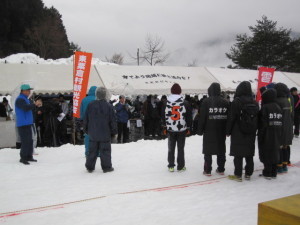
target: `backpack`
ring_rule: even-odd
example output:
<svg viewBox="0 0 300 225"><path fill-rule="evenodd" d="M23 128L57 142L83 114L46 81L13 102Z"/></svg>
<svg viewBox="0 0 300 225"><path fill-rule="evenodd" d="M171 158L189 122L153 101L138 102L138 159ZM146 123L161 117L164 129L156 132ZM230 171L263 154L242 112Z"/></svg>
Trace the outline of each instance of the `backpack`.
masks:
<svg viewBox="0 0 300 225"><path fill-rule="evenodd" d="M255 134L258 127L258 115L259 109L257 105L254 102L250 103L243 103L240 101L242 105L241 110L239 121L239 126L242 133L247 134Z"/></svg>

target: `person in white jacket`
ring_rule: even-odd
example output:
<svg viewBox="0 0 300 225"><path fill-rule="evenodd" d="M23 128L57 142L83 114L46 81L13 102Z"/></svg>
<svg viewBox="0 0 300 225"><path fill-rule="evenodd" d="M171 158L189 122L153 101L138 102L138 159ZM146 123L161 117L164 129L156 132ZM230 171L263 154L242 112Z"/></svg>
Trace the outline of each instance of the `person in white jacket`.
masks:
<svg viewBox="0 0 300 225"><path fill-rule="evenodd" d="M175 83L171 89L171 95L168 97L163 121L164 121L164 134L168 136L168 167L170 172L174 172L175 162L175 153L176 143L178 148L177 165L177 170L181 172L186 170L185 163L184 149L186 136L190 134L190 130L192 123L192 111L191 107L188 102L184 101L183 97L181 94L182 90L179 84Z"/></svg>

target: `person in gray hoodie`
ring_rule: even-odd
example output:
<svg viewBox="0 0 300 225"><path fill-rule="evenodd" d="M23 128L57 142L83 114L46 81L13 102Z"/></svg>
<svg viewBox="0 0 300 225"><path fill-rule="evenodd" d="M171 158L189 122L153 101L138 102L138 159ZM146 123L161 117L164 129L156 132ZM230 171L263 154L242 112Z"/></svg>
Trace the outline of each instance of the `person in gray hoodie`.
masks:
<svg viewBox="0 0 300 225"><path fill-rule="evenodd" d="M89 173L95 171L95 165L97 160L97 156L100 154L101 166L104 173L111 172L115 169L112 167L111 156L111 138L117 134L117 128L116 117L114 109L112 105L107 102L107 92L106 88L102 87L98 87L96 90L96 100L91 102L88 106L85 113L83 125L84 127L84 132L89 135L89 153L87 157L85 166Z"/></svg>

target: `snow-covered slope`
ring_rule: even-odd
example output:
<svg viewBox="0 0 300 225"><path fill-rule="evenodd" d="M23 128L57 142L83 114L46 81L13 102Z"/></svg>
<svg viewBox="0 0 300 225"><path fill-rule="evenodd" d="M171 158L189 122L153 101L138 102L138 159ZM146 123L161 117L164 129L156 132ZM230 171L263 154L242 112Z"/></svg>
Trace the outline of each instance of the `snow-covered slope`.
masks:
<svg viewBox="0 0 300 225"><path fill-rule="evenodd" d="M14 54L9 56L5 58L0 59L0 63L5 63L18 64L22 63L27 64L58 64L56 65L63 64L67 64L65 65L73 64L73 58L72 56L68 58L63 58L55 60L50 59L46 60L32 53L17 53L19 54ZM104 62L98 58L93 58L92 64L99 65L116 65L116 64L105 62Z"/></svg>
<svg viewBox="0 0 300 225"><path fill-rule="evenodd" d="M198 136L188 138L186 142L186 161L187 171L182 173L168 173L167 168L167 140L161 141L142 141L121 145L113 145L113 164L115 172L106 174L102 173L98 160L95 172L91 174L87 173L84 166L85 160L83 146L66 145L59 148L38 148L38 162L28 166L21 165L18 161L19 157L18 150L10 149L0 150L0 224L21 224L25 225L40 224L52 225L57 224L72 225L76 224L145 225L199 225L252 225L257 224L257 204L266 201L299 193L300 181L300 139L296 139L292 148L292 162L296 164L295 167L291 167L288 174L279 176L276 180L269 181L257 176L261 173L262 165L256 155L255 160L255 172L251 181L244 181L240 183L228 180L225 176L220 176L213 173L212 177L208 178L202 175L203 167L202 138ZM228 156L226 164L226 175L233 173L233 158ZM34 210L6 214L2 213L28 209ZM213 168L216 169L215 156Z"/></svg>

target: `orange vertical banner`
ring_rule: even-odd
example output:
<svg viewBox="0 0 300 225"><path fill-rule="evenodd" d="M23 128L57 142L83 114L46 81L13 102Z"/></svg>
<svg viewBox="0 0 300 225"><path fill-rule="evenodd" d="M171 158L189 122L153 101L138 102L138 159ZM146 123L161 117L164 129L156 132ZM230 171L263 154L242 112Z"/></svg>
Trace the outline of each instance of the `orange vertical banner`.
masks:
<svg viewBox="0 0 300 225"><path fill-rule="evenodd" d="M261 67L259 68L258 81L257 92L256 101L259 102L261 101L261 97L260 88L266 86L272 82L275 70L274 68Z"/></svg>
<svg viewBox="0 0 300 225"><path fill-rule="evenodd" d="M88 86L89 78L91 68L92 58L92 53L89 53L76 51L75 54L74 72L73 81L73 116L77 118L80 118L80 106L83 98L86 97L87 90Z"/></svg>

